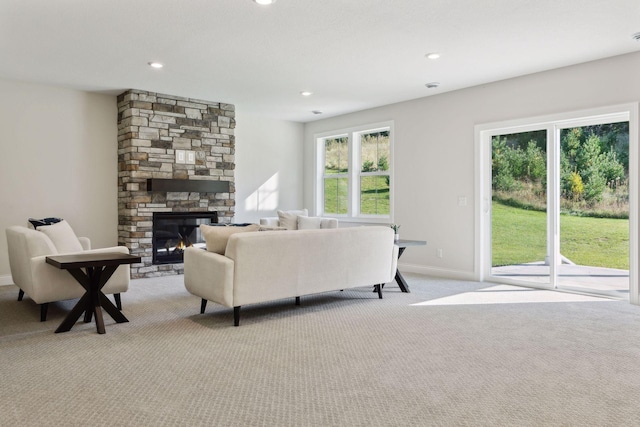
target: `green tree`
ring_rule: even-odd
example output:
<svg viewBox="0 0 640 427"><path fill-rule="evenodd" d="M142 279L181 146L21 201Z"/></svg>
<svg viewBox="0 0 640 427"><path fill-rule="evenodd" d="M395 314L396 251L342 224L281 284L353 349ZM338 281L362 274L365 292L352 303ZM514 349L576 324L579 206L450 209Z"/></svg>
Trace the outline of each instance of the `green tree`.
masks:
<svg viewBox="0 0 640 427"><path fill-rule="evenodd" d="M602 200L604 192L608 185L614 189L625 177L625 166L618 159L615 149L610 145L603 143L601 137L596 134L598 127L586 127L566 130L561 141L561 184L564 197L575 200L579 198L576 192L576 180L575 173L579 174L583 185L582 198L586 201L592 203ZM591 128L591 132L586 137L583 131ZM609 146L608 152L602 150Z"/></svg>
<svg viewBox="0 0 640 427"><path fill-rule="evenodd" d="M526 176L528 180L537 182L543 180L546 176L546 155L541 148L537 145L535 141L531 140L528 144L525 153Z"/></svg>
<svg viewBox="0 0 640 427"><path fill-rule="evenodd" d="M507 139L497 136L493 138L492 145L492 187L494 190L507 191L513 191L516 187L516 182L514 178L512 157L512 149L507 146Z"/></svg>

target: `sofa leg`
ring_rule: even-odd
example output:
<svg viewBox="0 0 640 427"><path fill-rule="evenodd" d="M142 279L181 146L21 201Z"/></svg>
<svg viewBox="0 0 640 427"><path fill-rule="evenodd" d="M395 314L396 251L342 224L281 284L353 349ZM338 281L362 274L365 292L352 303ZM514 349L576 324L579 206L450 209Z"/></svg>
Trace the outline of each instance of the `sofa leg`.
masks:
<svg viewBox="0 0 640 427"><path fill-rule="evenodd" d="M201 306L200 313L203 314L204 314L207 303L207 300L203 298L201 301Z"/></svg>
<svg viewBox="0 0 640 427"><path fill-rule="evenodd" d="M296 297L295 298L295 304L296 306L300 306L300 297L298 296Z"/></svg>
<svg viewBox="0 0 640 427"><path fill-rule="evenodd" d="M46 320L48 308L48 304L50 303L44 303L40 305L41 309L41 322L47 321Z"/></svg>
<svg viewBox="0 0 640 427"><path fill-rule="evenodd" d="M377 292L378 293L379 299L382 299L382 286L381 284L377 284L376 286L375 284L375 289Z"/></svg>
<svg viewBox="0 0 640 427"><path fill-rule="evenodd" d="M234 326L239 326L240 314L240 312L241 306L237 306L235 307L234 308Z"/></svg>
<svg viewBox="0 0 640 427"><path fill-rule="evenodd" d="M24 291L21 289L19 289L18 301L22 301L24 296Z"/></svg>
<svg viewBox="0 0 640 427"><path fill-rule="evenodd" d="M114 293L114 299L116 303L116 307L121 311L122 310L121 295L120 293L116 293L115 295Z"/></svg>

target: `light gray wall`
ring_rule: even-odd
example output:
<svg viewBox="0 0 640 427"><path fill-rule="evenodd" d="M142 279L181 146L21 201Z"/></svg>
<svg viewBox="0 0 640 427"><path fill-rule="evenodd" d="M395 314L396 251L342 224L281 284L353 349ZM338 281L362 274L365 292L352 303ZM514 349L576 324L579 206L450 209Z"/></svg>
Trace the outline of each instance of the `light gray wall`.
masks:
<svg viewBox="0 0 640 427"><path fill-rule="evenodd" d="M236 211L235 222L258 222L261 217L276 216L276 209L296 209L303 208L303 171L302 167L303 145L303 125L299 123L268 119L253 115L242 114L242 108L237 106L236 146Z"/></svg>
<svg viewBox="0 0 640 427"><path fill-rule="evenodd" d="M255 221L280 209L313 208L313 133L389 120L395 121L395 222L402 224L401 237L428 240L428 246L408 249L402 260L405 268L428 273L470 278L474 260L474 125L479 124L640 101L640 53L636 53L387 106L306 124L278 121L243 114L241 106L237 106L236 151L236 222ZM0 125L2 129L0 167L0 282L6 283L9 271L4 230L9 225L26 224L26 218L57 215L68 219L78 235L90 236L95 247L115 245L117 238L117 156L116 97L49 86L27 84L0 79ZM460 208L457 203L459 195L468 197L469 205ZM436 258L436 248L443 248L444 258Z"/></svg>
<svg viewBox="0 0 640 427"><path fill-rule="evenodd" d="M0 204L0 283L6 282L10 273L8 262L5 229L11 225L26 225L29 217L59 216L69 221L77 235L90 237L94 247L115 245L117 241L117 122L116 97L54 87L0 80L0 127L3 131L0 142Z"/></svg>
<svg viewBox="0 0 640 427"><path fill-rule="evenodd" d="M304 185L305 204L312 207L314 184L314 134L349 127L389 120L394 120L395 223L401 224L401 238L428 240L428 246L409 248L401 260L407 270L452 277L473 278L475 246L474 212L475 183L474 166L474 126L480 124L640 101L640 53L636 53L526 76L327 119L307 124L305 128L304 163L305 178ZM458 206L458 197L468 197L468 204L464 207ZM436 256L436 248L443 248L443 259Z"/></svg>
<svg viewBox="0 0 640 427"><path fill-rule="evenodd" d="M0 284L11 284L6 242L5 229L11 225L27 225L27 217L58 216L67 219L78 235L90 237L95 248L117 245L117 109L115 96L91 93L51 86L30 84L0 79L0 127L3 131L0 141L0 255ZM245 114L236 105L236 215L234 220L238 222L257 222L260 217L274 214L276 209L302 206L302 148L303 124L266 119ZM271 191L271 197L258 204L254 203L258 193L265 197L267 189L265 183L275 184L277 179L277 184Z"/></svg>

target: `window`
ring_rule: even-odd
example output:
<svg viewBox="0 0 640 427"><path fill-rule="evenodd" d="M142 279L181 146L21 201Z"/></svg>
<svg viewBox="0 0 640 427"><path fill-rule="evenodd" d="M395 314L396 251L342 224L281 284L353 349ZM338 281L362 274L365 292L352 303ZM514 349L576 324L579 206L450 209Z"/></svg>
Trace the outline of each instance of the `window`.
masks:
<svg viewBox="0 0 640 427"><path fill-rule="evenodd" d="M316 210L320 215L335 216L346 218L362 219L368 222L387 221L392 217L392 123L380 124L316 135L318 159L317 167Z"/></svg>
<svg viewBox="0 0 640 427"><path fill-rule="evenodd" d="M348 184L349 180L349 159L348 136L339 136L324 139L324 212L334 214L348 214L349 198Z"/></svg>

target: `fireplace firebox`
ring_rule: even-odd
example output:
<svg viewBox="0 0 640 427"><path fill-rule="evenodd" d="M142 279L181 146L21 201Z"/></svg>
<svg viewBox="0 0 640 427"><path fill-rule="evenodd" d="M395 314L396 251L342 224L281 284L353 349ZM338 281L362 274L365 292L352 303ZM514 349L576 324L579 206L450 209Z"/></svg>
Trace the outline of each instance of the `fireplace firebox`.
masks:
<svg viewBox="0 0 640 427"><path fill-rule="evenodd" d="M199 229L200 224L209 224L218 222L217 212L153 212L152 238L153 250L152 264L174 264L183 262L183 253L185 248L191 246L205 247L205 241Z"/></svg>

